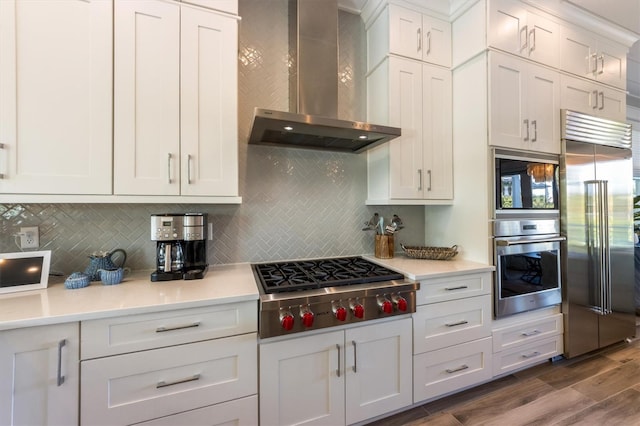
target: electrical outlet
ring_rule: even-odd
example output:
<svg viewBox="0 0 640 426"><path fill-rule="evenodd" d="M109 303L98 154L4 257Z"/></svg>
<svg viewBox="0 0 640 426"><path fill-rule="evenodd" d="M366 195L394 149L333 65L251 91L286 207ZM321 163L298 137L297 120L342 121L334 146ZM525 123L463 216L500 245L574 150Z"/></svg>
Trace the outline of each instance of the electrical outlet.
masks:
<svg viewBox="0 0 640 426"><path fill-rule="evenodd" d="M20 227L20 245L21 249L39 248L39 229L36 225L32 227Z"/></svg>

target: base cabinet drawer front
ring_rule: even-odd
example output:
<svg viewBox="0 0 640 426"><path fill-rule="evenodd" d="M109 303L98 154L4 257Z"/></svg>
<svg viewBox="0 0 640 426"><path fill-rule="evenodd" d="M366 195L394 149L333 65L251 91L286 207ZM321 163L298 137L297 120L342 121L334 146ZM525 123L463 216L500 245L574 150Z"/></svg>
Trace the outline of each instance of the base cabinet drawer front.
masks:
<svg viewBox="0 0 640 426"><path fill-rule="evenodd" d="M493 330L493 352L503 351L529 342L538 341L555 335L562 334L563 330L563 318L562 314L557 314L550 317L526 322L511 326Z"/></svg>
<svg viewBox="0 0 640 426"><path fill-rule="evenodd" d="M258 424L258 398L256 394L252 396L176 414L136 424L142 426L166 426L189 425L236 426L254 426Z"/></svg>
<svg viewBox="0 0 640 426"><path fill-rule="evenodd" d="M482 295L491 293L492 280L490 271L488 273L458 276L454 276L450 278L441 278L422 281L420 287L417 293L417 305L427 304Z"/></svg>
<svg viewBox="0 0 640 426"><path fill-rule="evenodd" d="M457 344L491 336L491 295L482 296L429 305L419 306L413 316L414 326L414 354L420 353Z"/></svg>
<svg viewBox="0 0 640 426"><path fill-rule="evenodd" d="M257 331L257 310L256 301L238 303L149 314L134 315L81 322L81 359L87 359L175 345Z"/></svg>
<svg viewBox="0 0 640 426"><path fill-rule="evenodd" d="M492 375L492 363L491 338L486 338L443 349L414 356L414 403L456 391L490 379Z"/></svg>
<svg viewBox="0 0 640 426"><path fill-rule="evenodd" d="M540 363L547 359L563 353L563 335L557 335L546 339L530 343L507 350L493 354L493 375L498 376L535 364Z"/></svg>
<svg viewBox="0 0 640 426"><path fill-rule="evenodd" d="M153 350L83 361L81 365L81 425L103 424L108 425L131 424L239 398L257 393L257 334L252 333L243 335Z"/></svg>

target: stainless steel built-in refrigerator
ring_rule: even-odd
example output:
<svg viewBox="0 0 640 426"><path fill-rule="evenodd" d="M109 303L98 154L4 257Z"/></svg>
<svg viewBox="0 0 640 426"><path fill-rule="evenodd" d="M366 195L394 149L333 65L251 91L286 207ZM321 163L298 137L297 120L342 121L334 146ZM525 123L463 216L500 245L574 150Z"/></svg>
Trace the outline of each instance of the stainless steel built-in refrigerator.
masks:
<svg viewBox="0 0 640 426"><path fill-rule="evenodd" d="M633 190L631 136L631 126L570 111L562 110L562 154L560 164L561 204L561 232L568 238L562 250L563 262L563 307L565 330L565 356L569 358L624 340L635 335L634 272L633 207Z"/></svg>

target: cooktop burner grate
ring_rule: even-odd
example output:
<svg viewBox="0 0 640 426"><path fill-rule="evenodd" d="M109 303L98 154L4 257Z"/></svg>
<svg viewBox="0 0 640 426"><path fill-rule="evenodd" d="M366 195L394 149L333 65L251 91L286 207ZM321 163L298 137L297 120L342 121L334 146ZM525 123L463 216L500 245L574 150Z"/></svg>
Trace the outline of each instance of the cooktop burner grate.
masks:
<svg viewBox="0 0 640 426"><path fill-rule="evenodd" d="M404 279L403 275L359 257L338 258L283 262L260 264L253 264L252 266L263 288L266 293L278 293L354 284L359 284Z"/></svg>

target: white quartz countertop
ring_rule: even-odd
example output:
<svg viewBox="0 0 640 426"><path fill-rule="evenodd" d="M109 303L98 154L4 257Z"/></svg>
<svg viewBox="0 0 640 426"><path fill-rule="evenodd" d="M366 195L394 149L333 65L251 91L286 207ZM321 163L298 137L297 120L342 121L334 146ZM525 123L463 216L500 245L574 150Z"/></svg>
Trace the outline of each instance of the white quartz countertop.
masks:
<svg viewBox="0 0 640 426"><path fill-rule="evenodd" d="M363 256L368 260L404 274L407 278L418 280L448 276L458 275L481 272L488 272L496 270L493 265L460 259L454 258L450 260L430 260L410 258L403 254L397 254L391 259L380 259L373 256Z"/></svg>
<svg viewBox="0 0 640 426"><path fill-rule="evenodd" d="M22 327L51 324L167 310L198 307L218 304L257 300L259 295L254 276L249 263L244 264L212 266L202 280L182 280L159 282L150 282L150 271L139 271L126 276L120 284L108 286L98 281L92 282L88 287L77 289L66 289L63 279L51 280L47 289L25 291L0 295L0 330Z"/></svg>

